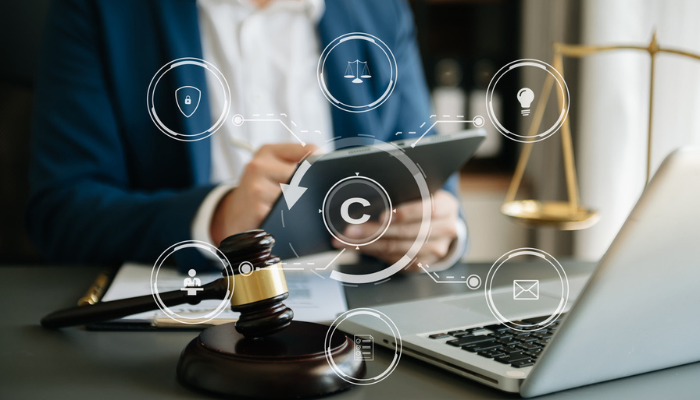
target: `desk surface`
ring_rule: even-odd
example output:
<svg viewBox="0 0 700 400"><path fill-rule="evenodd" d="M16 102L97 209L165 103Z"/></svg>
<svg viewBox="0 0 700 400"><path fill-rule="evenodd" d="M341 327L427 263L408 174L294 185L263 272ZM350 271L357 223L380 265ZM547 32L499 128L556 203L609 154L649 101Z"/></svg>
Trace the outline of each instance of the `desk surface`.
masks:
<svg viewBox="0 0 700 400"><path fill-rule="evenodd" d="M197 336L198 332L96 332L77 327L52 332L39 326L39 319L53 310L74 305L100 271L94 267L59 267L0 267L5 284L0 292L2 315L0 322L0 397L18 399L157 399L203 398L201 394L189 390L176 383L175 369L179 354L188 342ZM346 392L330 397L337 400L360 399L482 399L515 398L519 396L497 391L405 356L391 376L378 384L353 388ZM542 398L550 399L632 398L636 399L683 398L698 398L697 379L700 374L700 362L652 373L557 393ZM437 285L424 274L408 276L398 276L380 285L367 285L345 288L350 308L370 306L422 297L427 297L465 292L463 285ZM385 369L392 353L385 349L378 349L369 370L369 374ZM569 275L587 274L595 266L590 263L573 262L563 263ZM464 275L475 273L485 276L490 265L475 264L454 267L454 272Z"/></svg>

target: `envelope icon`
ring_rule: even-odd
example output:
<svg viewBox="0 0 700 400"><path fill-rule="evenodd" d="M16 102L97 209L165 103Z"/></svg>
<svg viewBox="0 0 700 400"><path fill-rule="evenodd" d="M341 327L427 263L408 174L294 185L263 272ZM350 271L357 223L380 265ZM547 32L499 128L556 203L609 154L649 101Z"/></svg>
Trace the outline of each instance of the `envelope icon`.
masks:
<svg viewBox="0 0 700 400"><path fill-rule="evenodd" d="M539 280L513 280L513 296L514 300L539 300Z"/></svg>

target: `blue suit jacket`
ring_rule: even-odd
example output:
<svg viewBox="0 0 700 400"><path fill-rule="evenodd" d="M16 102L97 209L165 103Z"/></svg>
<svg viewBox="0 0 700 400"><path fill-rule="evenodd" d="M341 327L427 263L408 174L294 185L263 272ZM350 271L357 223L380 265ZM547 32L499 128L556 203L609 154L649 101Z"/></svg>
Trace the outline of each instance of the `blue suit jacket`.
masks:
<svg viewBox="0 0 700 400"><path fill-rule="evenodd" d="M190 226L197 209L210 190L210 143L208 139L194 142L178 142L160 132L149 118L145 99L150 80L160 67L172 60L184 57L202 58L196 0L55 0L50 9L36 85L36 95L32 132L31 193L27 216L29 232L40 252L51 261L82 262L121 262L128 260L151 262L170 245L190 238ZM429 99L416 43L412 13L404 0L327 0L325 13L318 26L321 49L338 36L351 32L365 32L379 37L393 50L398 66L398 83L392 96L380 107L370 112L355 114L332 108L334 136L346 137L368 132L383 140L392 140L394 132L414 130L430 115ZM208 96L202 96L198 111L189 119L173 115L183 132L192 132L192 124L209 122ZM204 72L183 74L173 70L172 90L185 84L206 88ZM177 264L200 265L205 261L195 252L178 254ZM331 53L336 58L328 60L344 68L350 55ZM381 90L367 85L368 90Z"/></svg>

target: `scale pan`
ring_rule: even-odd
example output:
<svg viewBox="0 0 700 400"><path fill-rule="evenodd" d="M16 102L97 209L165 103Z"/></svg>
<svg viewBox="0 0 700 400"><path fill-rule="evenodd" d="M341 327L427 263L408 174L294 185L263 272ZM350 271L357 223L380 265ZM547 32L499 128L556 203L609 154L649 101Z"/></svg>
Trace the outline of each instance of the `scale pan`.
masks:
<svg viewBox="0 0 700 400"><path fill-rule="evenodd" d="M501 207L501 212L505 215L511 218L516 222L527 227L551 227L563 230L574 230L585 229L595 224L599 219L598 212L593 210L581 207L573 208L570 203L562 201L541 202L536 200L519 200L504 203Z"/></svg>

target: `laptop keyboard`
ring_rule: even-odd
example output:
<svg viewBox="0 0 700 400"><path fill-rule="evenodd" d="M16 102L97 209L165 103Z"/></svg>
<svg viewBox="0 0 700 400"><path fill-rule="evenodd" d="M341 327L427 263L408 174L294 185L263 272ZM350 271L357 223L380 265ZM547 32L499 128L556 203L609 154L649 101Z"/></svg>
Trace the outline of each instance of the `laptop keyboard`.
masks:
<svg viewBox="0 0 700 400"><path fill-rule="evenodd" d="M504 325L496 324L467 329L450 331L445 333L439 333L428 335L432 339L447 339L446 344L478 355L504 364L508 364L515 368L522 368L531 366L535 364L540 354L558 327L565 314L563 314L546 328L529 332L525 332L513 330ZM524 319L517 324L535 324L546 319L548 317L540 317L536 318Z"/></svg>

